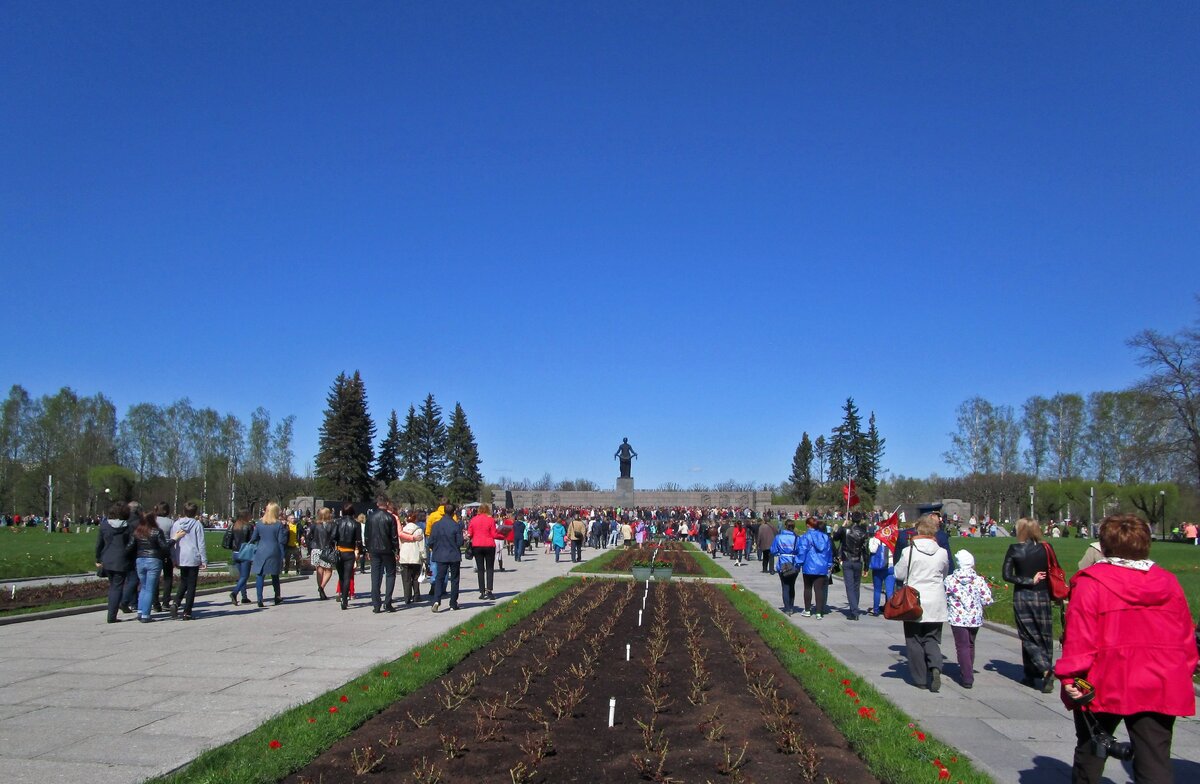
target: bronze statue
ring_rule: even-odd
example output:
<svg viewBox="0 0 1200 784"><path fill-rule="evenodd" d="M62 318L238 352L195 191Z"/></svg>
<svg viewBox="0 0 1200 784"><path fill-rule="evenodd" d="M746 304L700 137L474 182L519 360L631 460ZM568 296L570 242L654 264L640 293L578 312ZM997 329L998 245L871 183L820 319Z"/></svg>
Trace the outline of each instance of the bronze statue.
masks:
<svg viewBox="0 0 1200 784"><path fill-rule="evenodd" d="M614 459L619 459L620 463L620 478L631 478L631 467L632 459L639 456L633 449L628 442L628 438L624 438L622 443L614 455Z"/></svg>

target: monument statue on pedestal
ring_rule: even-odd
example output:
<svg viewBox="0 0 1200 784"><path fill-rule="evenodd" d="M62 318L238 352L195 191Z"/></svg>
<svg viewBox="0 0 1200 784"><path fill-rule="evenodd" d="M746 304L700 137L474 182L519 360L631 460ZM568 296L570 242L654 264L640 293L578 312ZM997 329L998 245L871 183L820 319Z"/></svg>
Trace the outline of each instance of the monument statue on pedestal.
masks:
<svg viewBox="0 0 1200 784"><path fill-rule="evenodd" d="M639 456L630 445L626 436L614 454L614 459L620 460L620 478L631 478L631 460Z"/></svg>

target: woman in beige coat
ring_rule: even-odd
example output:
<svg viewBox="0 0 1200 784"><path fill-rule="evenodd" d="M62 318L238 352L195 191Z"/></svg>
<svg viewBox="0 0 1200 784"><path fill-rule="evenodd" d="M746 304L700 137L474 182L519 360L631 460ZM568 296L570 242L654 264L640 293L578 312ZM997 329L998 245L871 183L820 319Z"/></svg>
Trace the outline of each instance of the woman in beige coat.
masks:
<svg viewBox="0 0 1200 784"><path fill-rule="evenodd" d="M923 612L920 620L903 622L910 674L914 685L935 692L940 690L943 659L940 645L944 623L948 621L948 614L944 580L951 570L949 552L939 545L935 538L939 525L938 517L926 514L918 520L915 534L895 565L895 578L918 591Z"/></svg>
<svg viewBox="0 0 1200 784"><path fill-rule="evenodd" d="M420 599L420 584L419 579L421 566L425 559L426 548L424 526L417 523L417 514L409 514L405 522L398 531L399 547L397 558L406 605L414 603Z"/></svg>

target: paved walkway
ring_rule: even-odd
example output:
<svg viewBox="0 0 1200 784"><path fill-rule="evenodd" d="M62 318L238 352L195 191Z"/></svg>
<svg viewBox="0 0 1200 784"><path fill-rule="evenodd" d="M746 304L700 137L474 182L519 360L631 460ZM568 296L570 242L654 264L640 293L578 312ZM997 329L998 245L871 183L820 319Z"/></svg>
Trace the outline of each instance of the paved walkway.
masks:
<svg viewBox="0 0 1200 784"><path fill-rule="evenodd" d="M369 575L357 576L360 597L343 613L334 601L318 602L312 579L284 585L285 604L275 608L233 607L225 595L197 598L196 621L106 624L102 613L0 626L0 782L7 784L129 784L176 769L210 748L234 740L283 710L305 702L437 636L495 603L476 600L474 572L466 565L462 575L462 611L433 614L425 604L389 614L370 613ZM572 568L567 557L559 563L540 552L496 574L495 592L502 601ZM601 552L585 550L585 560Z"/></svg>
<svg viewBox="0 0 1200 784"><path fill-rule="evenodd" d="M821 620L794 615L793 622L862 676L938 738L962 751L1000 784L1057 784L1069 780L1075 739L1073 724L1056 693L1047 695L1018 684L1023 674L1019 640L1007 634L985 628L977 635L975 688L966 691L956 681L958 673L952 636L945 630L942 647L947 660L941 691L936 694L909 685L901 624L865 615L855 623L841 614L847 607L844 585L839 578L830 589L828 605L835 611ZM1178 783L1200 781L1200 723L1193 718L1177 720L1172 749ZM727 559L718 560L739 582L778 608L782 601L779 577L763 574L757 563L733 569ZM1131 763L1108 760L1105 780L1120 784L1133 781ZM869 585L864 591L864 606L870 607ZM797 604L802 605L801 586L797 585ZM1120 729L1118 738L1127 740Z"/></svg>

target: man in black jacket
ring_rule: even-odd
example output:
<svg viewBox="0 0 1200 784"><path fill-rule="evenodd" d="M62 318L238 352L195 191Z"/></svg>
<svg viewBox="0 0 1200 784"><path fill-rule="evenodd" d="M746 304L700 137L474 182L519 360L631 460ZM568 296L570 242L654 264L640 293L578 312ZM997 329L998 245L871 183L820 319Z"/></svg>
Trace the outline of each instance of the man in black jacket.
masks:
<svg viewBox="0 0 1200 784"><path fill-rule="evenodd" d="M377 508L368 514L365 527L365 545L370 554L373 613L394 612L393 599L396 575L396 557L399 545L398 532L398 519L392 514L390 498L382 494L376 497ZM386 577L386 603L381 600L381 583Z"/></svg>
<svg viewBox="0 0 1200 784"><path fill-rule="evenodd" d="M870 536L861 512L852 512L850 525L841 527L833 537L838 547L842 566L842 574L849 606L848 619L859 620L859 610L860 590L864 564L869 561L868 548Z"/></svg>

